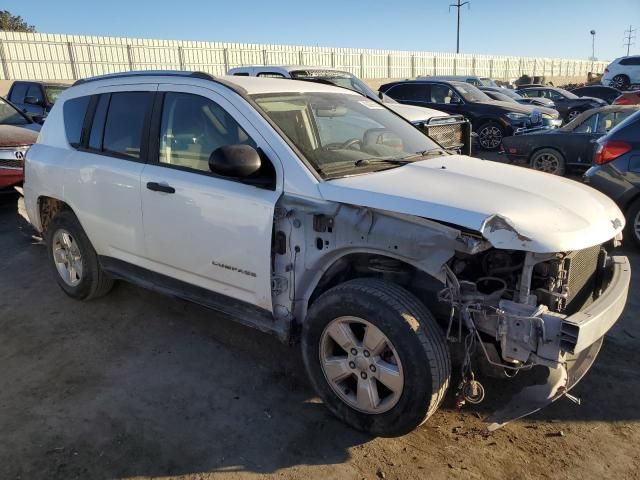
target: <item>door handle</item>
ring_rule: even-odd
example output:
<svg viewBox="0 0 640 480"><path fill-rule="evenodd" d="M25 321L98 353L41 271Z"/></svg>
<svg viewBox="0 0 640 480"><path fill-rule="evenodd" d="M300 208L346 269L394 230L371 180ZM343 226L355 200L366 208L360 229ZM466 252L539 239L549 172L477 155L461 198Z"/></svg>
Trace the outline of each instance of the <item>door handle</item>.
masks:
<svg viewBox="0 0 640 480"><path fill-rule="evenodd" d="M174 192L175 194L175 188L165 184L161 184L156 182L148 182L146 185L147 189L154 191L173 194Z"/></svg>

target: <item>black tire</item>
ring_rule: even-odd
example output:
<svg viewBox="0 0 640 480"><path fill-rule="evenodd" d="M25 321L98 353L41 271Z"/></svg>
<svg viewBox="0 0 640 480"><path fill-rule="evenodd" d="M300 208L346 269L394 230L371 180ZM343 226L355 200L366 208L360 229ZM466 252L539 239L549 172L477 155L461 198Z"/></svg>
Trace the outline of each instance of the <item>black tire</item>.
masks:
<svg viewBox="0 0 640 480"><path fill-rule="evenodd" d="M640 249L640 199L636 199L629 207L626 214L626 224L624 234L624 239L626 243Z"/></svg>
<svg viewBox="0 0 640 480"><path fill-rule="evenodd" d="M610 81L610 86L618 89L619 90L625 90L629 88L630 84L630 80L628 76L624 74L618 74L612 78L611 83Z"/></svg>
<svg viewBox="0 0 640 480"><path fill-rule="evenodd" d="M561 176L565 174L566 170L566 162L564 156L558 151L552 148L544 148L534 152L530 158L530 167L535 170L547 173Z"/></svg>
<svg viewBox="0 0 640 480"><path fill-rule="evenodd" d="M479 126L476 132L478 135L478 143L482 149L489 151L494 151L499 149L506 134L504 127L500 123L493 121L487 121Z"/></svg>
<svg viewBox="0 0 640 480"><path fill-rule="evenodd" d="M329 290L319 297L310 308L303 328L302 341L302 352L306 368L314 388L331 412L353 428L373 435L388 437L403 435L418 427L434 413L443 399L449 385L451 368L449 353L443 333L428 309L411 293L395 284L377 279L363 278L348 281ZM379 329L392 343L402 364L404 383L402 391L396 404L390 409L382 413L372 414L356 410L340 399L329 384L321 367L320 354L320 343L324 329L332 320L345 316L352 316L364 319Z"/></svg>
<svg viewBox="0 0 640 480"><path fill-rule="evenodd" d="M582 113L580 110L576 109L571 109L573 110L569 110L565 116L564 121L565 124L567 124L574 120L576 117Z"/></svg>
<svg viewBox="0 0 640 480"><path fill-rule="evenodd" d="M114 280L107 275L101 268L95 251L76 217L71 211L63 210L52 219L48 226L45 238L49 262L57 282L65 293L74 299L87 300L106 295L114 285ZM82 274L77 285L72 286L65 282L58 270L54 258L54 239L56 232L62 229L69 232L81 254Z"/></svg>

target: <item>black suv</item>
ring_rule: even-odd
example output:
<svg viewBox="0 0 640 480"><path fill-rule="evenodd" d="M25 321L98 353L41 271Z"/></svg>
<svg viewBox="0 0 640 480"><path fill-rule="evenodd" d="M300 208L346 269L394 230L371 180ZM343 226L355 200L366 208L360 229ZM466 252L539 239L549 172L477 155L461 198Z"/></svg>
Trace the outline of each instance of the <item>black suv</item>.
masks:
<svg viewBox="0 0 640 480"><path fill-rule="evenodd" d="M393 82L381 86L379 91L402 103L427 107L453 114L461 114L469 119L473 129L478 135L478 142L483 149L490 150L497 150L500 146L504 137L509 136L520 129L543 127L559 117L555 110L509 102L495 101L474 86L464 82L454 81L427 80Z"/></svg>
<svg viewBox="0 0 640 480"><path fill-rule="evenodd" d="M608 105L607 102L599 98L592 97L580 96L561 88L546 86L532 86L528 87L519 87L515 92L526 98L539 97L551 99L554 103L556 108L565 122L566 123L570 122L581 113L589 109Z"/></svg>
<svg viewBox="0 0 640 480"><path fill-rule="evenodd" d="M62 91L69 87L69 85L52 83L37 81L15 81L11 86L7 98L23 112L32 118L35 122L40 122L45 118Z"/></svg>

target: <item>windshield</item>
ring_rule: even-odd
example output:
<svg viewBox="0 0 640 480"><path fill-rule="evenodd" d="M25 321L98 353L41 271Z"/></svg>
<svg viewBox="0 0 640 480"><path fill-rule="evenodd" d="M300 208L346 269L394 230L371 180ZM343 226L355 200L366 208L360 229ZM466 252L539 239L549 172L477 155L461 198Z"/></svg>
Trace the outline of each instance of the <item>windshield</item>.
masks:
<svg viewBox="0 0 640 480"><path fill-rule="evenodd" d="M26 125L30 123L25 117L16 110L13 106L1 99L0 100L0 124L7 125Z"/></svg>
<svg viewBox="0 0 640 480"><path fill-rule="evenodd" d="M59 96L67 87L61 86L50 85L45 87L45 91L46 99L48 104L54 104L57 100Z"/></svg>
<svg viewBox="0 0 640 480"><path fill-rule="evenodd" d="M476 87L470 84L461 82L451 82L456 89L458 93L462 96L465 101L473 103L482 102L490 102L493 100L483 92Z"/></svg>
<svg viewBox="0 0 640 480"><path fill-rule="evenodd" d="M377 94L362 81L353 75L347 72L332 70L300 70L290 72L290 74L293 79L304 80L319 80L330 83L334 85L352 90L371 98L376 99L378 98Z"/></svg>
<svg viewBox="0 0 640 480"><path fill-rule="evenodd" d="M369 99L348 93L317 93L292 93L258 94L252 96L265 113L270 117L320 174L326 177L337 177L365 170L391 168L400 164L392 162L420 160L429 151L435 152L442 150L438 145L410 124L383 106Z"/></svg>

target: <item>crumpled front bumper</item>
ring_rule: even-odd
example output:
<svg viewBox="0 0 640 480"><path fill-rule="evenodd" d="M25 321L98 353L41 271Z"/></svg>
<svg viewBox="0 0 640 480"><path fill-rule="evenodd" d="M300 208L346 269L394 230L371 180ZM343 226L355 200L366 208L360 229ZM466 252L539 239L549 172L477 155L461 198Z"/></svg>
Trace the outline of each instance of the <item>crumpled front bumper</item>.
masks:
<svg viewBox="0 0 640 480"><path fill-rule="evenodd" d="M593 303L573 315L565 317L550 313L546 313L537 318L545 324L546 333L541 342L539 338L534 363L550 367L546 383L530 385L524 388L503 408L488 418L489 430L494 430L513 420L523 417L537 411L566 394L581 380L594 363L603 341L604 335L612 328L623 312L626 303L631 277L631 269L627 256L610 257L610 280L605 290ZM503 339L503 352L506 344L511 348L522 348L523 338L518 332L512 332L511 341ZM510 319L515 323L522 326L524 317L516 316Z"/></svg>

